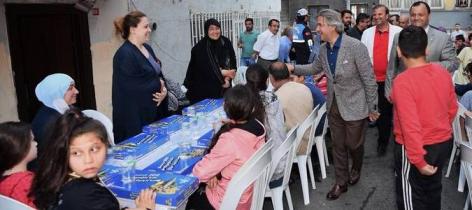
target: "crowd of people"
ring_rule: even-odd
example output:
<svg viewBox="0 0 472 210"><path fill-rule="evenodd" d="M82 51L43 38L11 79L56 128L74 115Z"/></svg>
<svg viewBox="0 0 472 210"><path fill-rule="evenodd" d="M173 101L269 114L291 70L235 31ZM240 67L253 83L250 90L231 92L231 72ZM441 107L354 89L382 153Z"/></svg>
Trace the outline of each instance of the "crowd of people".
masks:
<svg viewBox="0 0 472 210"><path fill-rule="evenodd" d="M192 173L201 183L199 189L189 197L186 209L219 209L228 184L244 163L270 138L274 143L273 151L285 140L288 131L305 120L314 108L326 103L326 112L314 135L321 135L325 118L330 128L326 138L332 140L332 158L334 162L335 180L326 198L334 201L361 179L366 131L370 124L378 128L377 154L384 157L393 134L397 209L441 209L441 170L451 151L452 123L457 111L458 99L467 109L472 110L472 33L467 36L458 23L450 35L429 23L432 14L429 5L423 1L412 3L408 14L390 14L388 7L380 4L373 7L370 15L361 13L354 16L350 10L336 11L328 8L316 14L316 24L310 30L308 9L298 9L294 23L279 34L280 20L270 19L266 30L260 33L254 30L254 20L248 17L244 22L245 30L240 33L236 46L241 49L240 66L247 66L244 84L233 85L237 67L236 54L231 40L222 35L221 24L214 18L206 20L204 26L205 36L192 48L184 83L186 94L164 75L165 67L148 44L151 32L149 20L143 12L133 11L113 22L117 33L124 41L113 57L112 103L113 107L113 133L107 131L106 124L88 116L74 106L78 92L72 77L59 73L47 76L36 87L36 97L42 104L31 125L21 122L5 122L0 124L0 194L8 196L34 208L43 209L120 209L118 201L110 191L101 184L97 174L104 163L111 138L118 143L141 132L142 127L177 112L182 107L181 100L186 99L192 104L207 98L224 98L224 108L227 118L219 131L214 135L207 153L194 167ZM156 193L150 190L142 190L135 200L137 209L154 209ZM269 188L281 186L284 173L281 162L270 179ZM248 188L241 196L237 209L250 209L253 189ZM297 153L305 153L309 146L307 133L300 144Z"/></svg>

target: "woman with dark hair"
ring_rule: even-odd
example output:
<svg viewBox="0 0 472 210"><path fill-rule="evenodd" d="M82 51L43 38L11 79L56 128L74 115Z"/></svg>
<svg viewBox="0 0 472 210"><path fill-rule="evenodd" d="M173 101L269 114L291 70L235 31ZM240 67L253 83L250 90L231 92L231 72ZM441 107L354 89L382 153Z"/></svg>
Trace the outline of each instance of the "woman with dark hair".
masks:
<svg viewBox="0 0 472 210"><path fill-rule="evenodd" d="M33 202L33 198L28 196L31 186L32 181L34 176L33 172L27 171L27 164L36 158L37 152L37 144L32 133L31 128L28 124L20 122L6 122L0 124L0 194L12 198L32 207L36 208Z"/></svg>
<svg viewBox="0 0 472 210"><path fill-rule="evenodd" d="M118 201L111 192L100 184L97 174L104 164L109 144L106 129L100 122L85 116L79 111L75 109L71 109L65 113L55 122L48 147L48 152L40 154L39 159L39 169L34 179L32 189L30 195L35 197L35 203L38 209L97 210L118 210L119 206ZM140 193L136 201L136 206L141 209L154 209L155 205L155 193L149 190Z"/></svg>
<svg viewBox="0 0 472 210"><path fill-rule="evenodd" d="M128 138L141 132L142 127L160 119L168 115L168 110L167 91L161 69L161 63L154 53L151 47L145 43L149 38L151 30L149 25L149 21L145 14L139 11L134 11L115 21L115 29L125 41L115 54L113 60L113 73L112 94L113 116L114 132L115 142L118 143Z"/></svg>
<svg viewBox="0 0 472 210"><path fill-rule="evenodd" d="M284 121L283 109L281 104L277 97L274 93L270 91L266 91L268 86L267 84L269 75L268 71L258 64L250 65L246 71L246 85L252 90L254 94L258 95L263 104L263 111L266 117L263 121L267 132L266 139L272 139L273 143L272 152L275 152L280 144L285 140L286 136ZM276 186L280 185L283 177L285 158L281 160L281 161L277 167L272 178L271 179L270 186L276 187Z"/></svg>
<svg viewBox="0 0 472 210"><path fill-rule="evenodd" d="M192 104L207 98L221 98L226 90L231 86L230 80L235 78L236 60L235 53L231 41L227 38L221 35L221 25L216 19L208 19L205 23L205 37L203 38L192 48L190 61L184 82L185 87L188 89L186 95Z"/></svg>
<svg viewBox="0 0 472 210"><path fill-rule="evenodd" d="M207 183L203 186L189 198L186 209L219 209L228 184L239 169L265 142L265 129L263 125L264 113L259 111L264 109L258 106L262 105L256 95L247 87L241 85L237 85L226 92L224 96L224 109L229 120L214 136L207 155L194 166L192 174L198 178L201 183ZM252 188L248 188L241 196L237 209L249 209L251 205L252 193Z"/></svg>

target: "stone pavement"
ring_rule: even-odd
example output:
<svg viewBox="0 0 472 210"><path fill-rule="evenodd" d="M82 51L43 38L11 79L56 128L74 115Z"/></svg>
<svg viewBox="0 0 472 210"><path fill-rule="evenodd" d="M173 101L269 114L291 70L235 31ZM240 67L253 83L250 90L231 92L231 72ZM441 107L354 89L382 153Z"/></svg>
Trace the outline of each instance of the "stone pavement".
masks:
<svg viewBox="0 0 472 210"><path fill-rule="evenodd" d="M316 184L316 189L312 191L310 183L310 204L306 206L304 205L301 187L299 180L290 185L290 189L295 210L311 209L338 210L344 209L357 210L385 210L396 209L394 181L393 160L393 142L389 144L387 155L383 157L377 157L376 146L377 132L377 128L368 128L365 146L364 162L361 180L354 186L349 187L348 191L342 195L338 200L330 201L326 200L326 195L334 182L334 168L330 159L330 165L327 169L327 178ZM459 164L455 164L449 178L443 177L442 210L454 210L463 209L465 201L466 194L457 191L458 171ZM264 210L273 209L270 199L266 199L264 205ZM284 196L284 209L288 209L287 203ZM443 174L445 174L446 168L444 168Z"/></svg>

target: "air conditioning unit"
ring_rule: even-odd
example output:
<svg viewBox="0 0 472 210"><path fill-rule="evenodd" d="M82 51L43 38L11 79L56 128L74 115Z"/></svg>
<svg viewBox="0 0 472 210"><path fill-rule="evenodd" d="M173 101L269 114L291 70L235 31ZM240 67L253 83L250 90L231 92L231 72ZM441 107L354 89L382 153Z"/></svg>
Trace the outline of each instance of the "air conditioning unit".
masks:
<svg viewBox="0 0 472 210"><path fill-rule="evenodd" d="M81 11L86 12L88 13L93 7L96 1L97 0L78 0L74 5L75 8Z"/></svg>

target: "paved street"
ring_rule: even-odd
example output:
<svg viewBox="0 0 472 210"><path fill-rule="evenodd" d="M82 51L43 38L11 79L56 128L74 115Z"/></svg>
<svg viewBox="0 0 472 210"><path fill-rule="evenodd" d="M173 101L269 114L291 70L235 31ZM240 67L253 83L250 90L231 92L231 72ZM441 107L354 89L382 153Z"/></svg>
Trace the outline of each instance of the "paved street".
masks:
<svg viewBox="0 0 472 210"><path fill-rule="evenodd" d="M387 155L384 157L377 157L376 148L377 130L373 128L369 128L365 145L365 152L364 163L361 180L354 186L349 188L347 193L344 193L338 200L332 201L328 201L325 196L334 182L334 167L330 165L327 170L327 178L318 183L317 181L315 190L310 190L310 204L306 206L303 203L303 199L300 181L298 180L290 186L294 207L297 210L307 209L340 210L340 209L361 210L379 209L383 210L396 209L393 164L393 152L392 141L389 146ZM450 178L443 178L442 209L447 210L457 210L463 208L465 201L465 194L457 191L458 169L458 165L454 165ZM263 209L272 209L272 205L270 199L266 199ZM284 199L284 209L288 209L285 198ZM445 174L446 169L445 167L443 174Z"/></svg>

